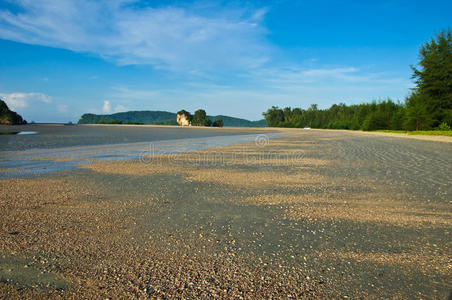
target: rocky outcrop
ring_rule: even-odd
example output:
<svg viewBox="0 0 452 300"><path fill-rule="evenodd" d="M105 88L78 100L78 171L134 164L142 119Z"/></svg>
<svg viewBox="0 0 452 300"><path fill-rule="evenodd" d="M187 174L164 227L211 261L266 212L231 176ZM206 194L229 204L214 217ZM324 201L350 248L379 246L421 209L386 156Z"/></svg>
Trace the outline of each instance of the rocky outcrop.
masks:
<svg viewBox="0 0 452 300"><path fill-rule="evenodd" d="M190 113L184 110L182 110L177 113L177 123L181 126L191 126L191 123L192 117Z"/></svg>
<svg viewBox="0 0 452 300"><path fill-rule="evenodd" d="M10 110L5 102L0 99L0 124L3 125L11 125L26 124L26 122L20 115L15 112Z"/></svg>

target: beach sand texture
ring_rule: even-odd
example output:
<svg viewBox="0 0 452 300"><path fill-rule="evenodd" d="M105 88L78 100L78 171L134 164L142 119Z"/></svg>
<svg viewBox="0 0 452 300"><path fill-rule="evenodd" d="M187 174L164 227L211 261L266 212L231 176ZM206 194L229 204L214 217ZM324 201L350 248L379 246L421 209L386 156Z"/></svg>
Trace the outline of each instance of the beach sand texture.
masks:
<svg viewBox="0 0 452 300"><path fill-rule="evenodd" d="M345 132L288 130L285 137L248 143L174 154L150 154L134 161L94 161L72 170L35 177L1 179L0 187L0 298L188 298L360 298L447 298L452 290L452 170L452 144Z"/></svg>

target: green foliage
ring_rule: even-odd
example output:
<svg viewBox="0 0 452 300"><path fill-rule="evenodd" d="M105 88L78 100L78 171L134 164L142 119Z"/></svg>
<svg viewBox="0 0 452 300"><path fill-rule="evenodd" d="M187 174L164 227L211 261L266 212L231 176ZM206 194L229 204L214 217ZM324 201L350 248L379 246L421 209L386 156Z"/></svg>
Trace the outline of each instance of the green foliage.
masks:
<svg viewBox="0 0 452 300"><path fill-rule="evenodd" d="M125 112L108 115L83 114L78 123L81 124L97 124L106 119L109 120L116 120L122 122L123 124L128 123L134 123L158 125L178 125L176 119L176 114L174 113L158 111L133 111L129 112ZM218 120L222 120L224 126L235 127L266 127L267 125L266 120L253 121L221 115L216 116L207 116L212 123ZM188 111L182 110L177 113L186 113L191 118L193 117Z"/></svg>
<svg viewBox="0 0 452 300"><path fill-rule="evenodd" d="M173 126L178 125L177 120L175 119L168 119L170 120L160 121L154 121L149 123L149 124L154 125L171 125Z"/></svg>
<svg viewBox="0 0 452 300"><path fill-rule="evenodd" d="M451 129L451 128L446 122L442 122L437 128L437 130L442 131L450 131Z"/></svg>
<svg viewBox="0 0 452 300"><path fill-rule="evenodd" d="M144 125L144 123L136 122L129 121L122 124L129 125Z"/></svg>
<svg viewBox="0 0 452 300"><path fill-rule="evenodd" d="M244 119L226 116L224 115L218 115L216 116L208 116L209 120L213 122L217 120L221 120L223 121L223 125L227 127L266 127L268 123L264 120L255 121L251 121Z"/></svg>
<svg viewBox="0 0 452 300"><path fill-rule="evenodd" d="M106 118L105 119L101 119L98 123L99 124L122 124L122 122L117 120Z"/></svg>
<svg viewBox="0 0 452 300"><path fill-rule="evenodd" d="M212 123L213 128L214 127L223 127L223 120L220 119L215 121Z"/></svg>
<svg viewBox="0 0 452 300"><path fill-rule="evenodd" d="M206 110L200 109L196 111L195 111L192 122L193 127L194 126L209 126L211 125L211 121L207 118L207 115L205 111Z"/></svg>
<svg viewBox="0 0 452 300"><path fill-rule="evenodd" d="M418 92L414 92L407 100L407 105L404 124L406 129L411 130L426 130L431 128L432 120L431 114L428 112L427 107L422 101L422 96Z"/></svg>
<svg viewBox="0 0 452 300"><path fill-rule="evenodd" d="M193 116L190 114L191 113L183 109L179 111L176 113L180 115Z"/></svg>
<svg viewBox="0 0 452 300"><path fill-rule="evenodd" d="M419 69L413 66L413 77L417 86L414 94L415 100L407 104L408 110L412 105L417 107L413 109L413 114L423 113L420 123L425 123L430 122L429 127L424 124L424 128L435 127L444 122L451 122L452 113L451 115L452 107L452 31L450 30L440 32L428 42L421 46L419 53Z"/></svg>
<svg viewBox="0 0 452 300"><path fill-rule="evenodd" d="M379 129L383 129L383 127L381 123L381 121L375 113L370 113L364 121L361 129L367 131L375 130Z"/></svg>
<svg viewBox="0 0 452 300"><path fill-rule="evenodd" d="M274 106L262 115L264 116L267 122L268 126L273 127L284 127L285 119L286 117L288 122L285 123L290 123L289 119L291 114L291 111L286 111L287 115L285 115L284 111L275 106Z"/></svg>
<svg viewBox="0 0 452 300"><path fill-rule="evenodd" d="M317 105L312 105L306 110L299 108L292 109L288 107L281 109L274 106L264 113L269 126L280 127L297 127L301 128L305 127L335 129L369 130L386 129L402 129L405 112L405 108L403 104L393 102L389 99L384 101L360 104L348 106L342 103L333 105L328 109L318 109Z"/></svg>
<svg viewBox="0 0 452 300"><path fill-rule="evenodd" d="M360 104L348 106L342 103L332 105L329 109L320 110L314 103L306 110L298 108L292 109L288 107L281 109L274 106L263 114L269 126L280 127L306 127L319 128L365 130L430 130L443 124L442 129L447 128L448 124L452 124L452 33L450 29L441 32L420 48L420 54L419 69L413 67L413 77L417 86L406 100L405 104L395 103L389 99L385 101Z"/></svg>
<svg viewBox="0 0 452 300"><path fill-rule="evenodd" d="M106 115L86 114L82 115L78 123L79 124L97 124L105 119L118 121L122 123L132 122L133 123L153 124L153 122L163 122L167 121L171 119L176 119L176 115L177 114L163 111L131 111L127 112L124 112Z"/></svg>
<svg viewBox="0 0 452 300"><path fill-rule="evenodd" d="M15 112L10 110L7 105L4 101L0 99L0 124L7 125L16 125L25 124L27 123L20 115Z"/></svg>

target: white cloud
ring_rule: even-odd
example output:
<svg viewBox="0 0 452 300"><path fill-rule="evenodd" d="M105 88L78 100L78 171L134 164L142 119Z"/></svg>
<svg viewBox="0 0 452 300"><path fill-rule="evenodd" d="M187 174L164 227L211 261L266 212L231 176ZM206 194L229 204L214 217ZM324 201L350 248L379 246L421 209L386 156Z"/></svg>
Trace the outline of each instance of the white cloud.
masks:
<svg viewBox="0 0 452 300"><path fill-rule="evenodd" d="M106 114L112 113L111 112L111 106L110 101L106 100L105 100L103 104L102 112Z"/></svg>
<svg viewBox="0 0 452 300"><path fill-rule="evenodd" d="M39 93L0 93L0 97L4 99L10 109L14 110L21 109L28 107L30 103L34 103L39 102L48 103L52 102L51 98L45 94Z"/></svg>
<svg viewBox="0 0 452 300"><path fill-rule="evenodd" d="M75 107L57 100L46 94L33 92L29 93L24 92L4 93L0 92L0 98L4 99L10 109L19 113L22 117L28 121L45 122L61 122L74 121L78 118L80 114Z"/></svg>
<svg viewBox="0 0 452 300"><path fill-rule="evenodd" d="M5 9L0 9L0 38L26 43L62 48L76 51L93 53L119 64L151 64L158 68L196 72L214 70L218 68L245 69L259 66L267 60L269 50L264 40L265 31L260 24L266 12L263 8L250 14L238 10L231 12L227 10L208 14L196 14L193 10L168 6L156 8L148 7L137 8L139 0L102 0L98 1L80 0L61 0L57 1L39 0L19 0L15 3L22 8L18 12L14 13Z"/></svg>

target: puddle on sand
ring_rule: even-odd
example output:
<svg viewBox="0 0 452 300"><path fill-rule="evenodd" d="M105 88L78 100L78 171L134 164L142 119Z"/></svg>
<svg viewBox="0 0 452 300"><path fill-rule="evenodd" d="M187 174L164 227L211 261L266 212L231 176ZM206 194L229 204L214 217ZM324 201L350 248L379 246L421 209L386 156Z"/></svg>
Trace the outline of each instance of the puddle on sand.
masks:
<svg viewBox="0 0 452 300"><path fill-rule="evenodd" d="M0 282L8 282L16 285L22 288L32 288L40 290L48 290L55 289L60 290L70 288L70 284L57 276L57 275L46 270L44 265L40 262L36 263L35 259L19 256L7 255L9 256L0 256Z"/></svg>
<svg viewBox="0 0 452 300"><path fill-rule="evenodd" d="M0 132L0 135L33 135L39 133L36 131L21 131L17 132Z"/></svg>

